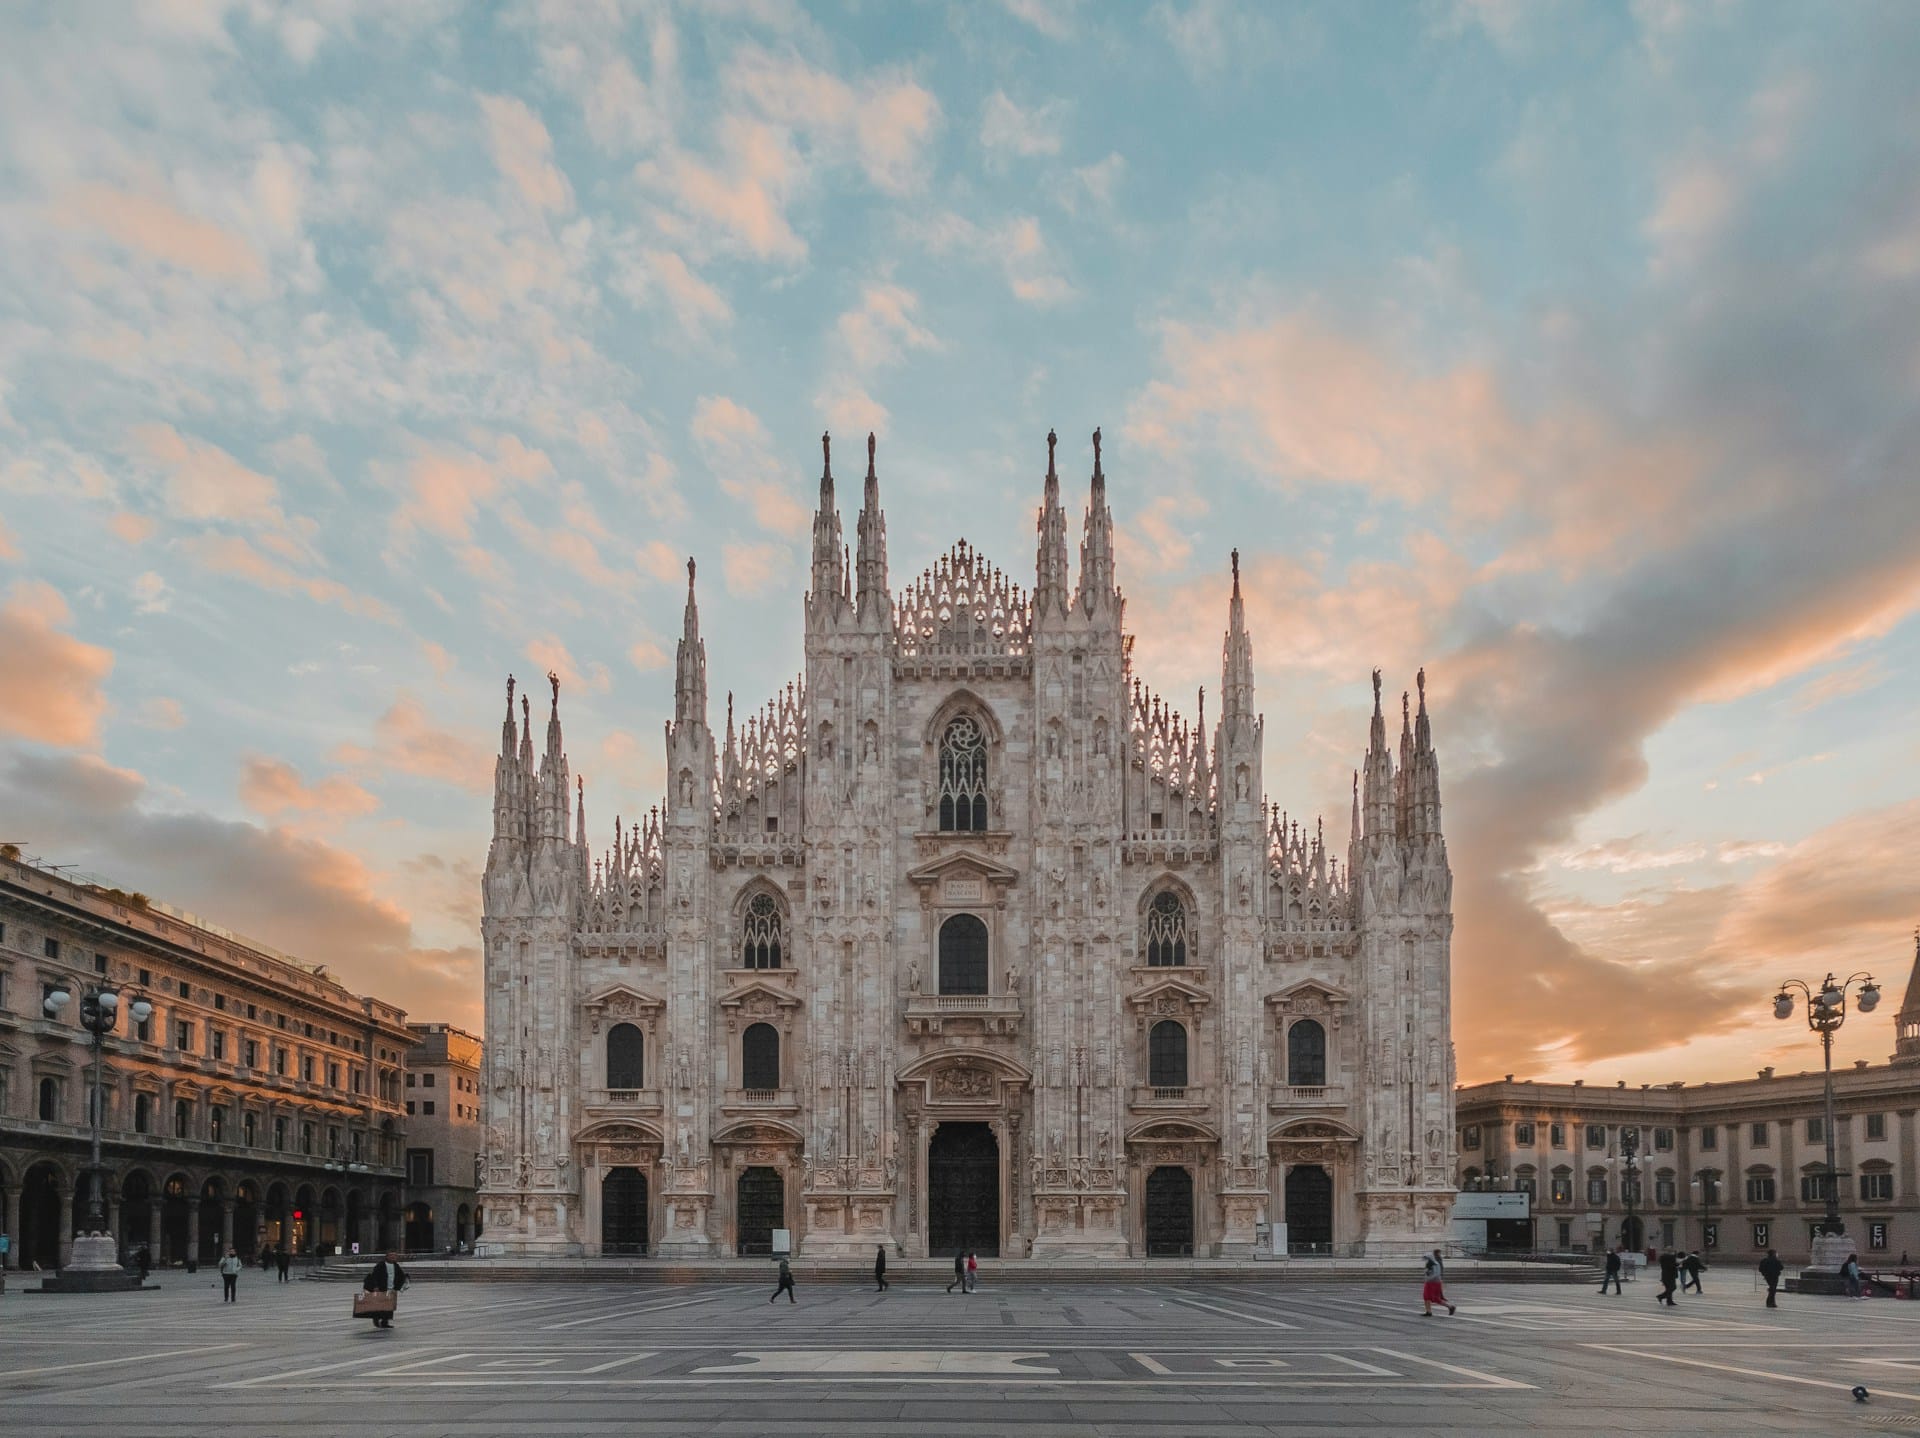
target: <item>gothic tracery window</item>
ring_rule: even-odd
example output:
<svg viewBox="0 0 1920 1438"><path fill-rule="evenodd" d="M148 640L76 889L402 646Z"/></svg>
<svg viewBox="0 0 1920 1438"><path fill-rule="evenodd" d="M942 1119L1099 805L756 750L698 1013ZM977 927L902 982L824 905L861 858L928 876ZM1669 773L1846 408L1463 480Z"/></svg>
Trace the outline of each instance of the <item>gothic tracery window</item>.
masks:
<svg viewBox="0 0 1920 1438"><path fill-rule="evenodd" d="M971 832L986 830L988 809L986 793L987 761L986 739L976 719L962 715L948 724L941 740L939 752L939 829L944 832Z"/></svg>
<svg viewBox="0 0 1920 1438"><path fill-rule="evenodd" d="M1186 908L1177 895L1169 891L1164 891L1154 897L1149 907L1146 924L1146 941L1148 966L1184 966L1188 961L1188 940Z"/></svg>
<svg viewBox="0 0 1920 1438"><path fill-rule="evenodd" d="M778 903L771 894L760 892L750 899L743 917L742 952L742 967L749 969L779 969L782 965L783 920Z"/></svg>

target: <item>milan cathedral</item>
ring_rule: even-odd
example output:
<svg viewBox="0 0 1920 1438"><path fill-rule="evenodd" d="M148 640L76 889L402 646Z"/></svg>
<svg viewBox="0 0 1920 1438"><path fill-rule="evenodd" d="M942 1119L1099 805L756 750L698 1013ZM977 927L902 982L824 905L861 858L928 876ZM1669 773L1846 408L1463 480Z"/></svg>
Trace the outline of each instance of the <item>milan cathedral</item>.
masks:
<svg viewBox="0 0 1920 1438"><path fill-rule="evenodd" d="M805 671L753 715L713 729L691 561L667 749L666 803L591 853L583 793L571 783L554 688L543 749L536 752L529 701L508 686L484 890L487 1148L482 1178L488 1252L517 1255L767 1253L785 1236L799 1256L948 1255L1063 1257L1408 1254L1446 1239L1455 1165L1449 982L1451 886L1423 677L1391 748L1376 670L1370 738L1356 781L1346 855L1266 802L1252 652L1234 555L1217 718L1182 719L1132 672L1098 432L1075 579L1050 434L1030 593L962 542L902 591L891 591L872 436L853 550L844 546L827 441L804 608Z"/></svg>

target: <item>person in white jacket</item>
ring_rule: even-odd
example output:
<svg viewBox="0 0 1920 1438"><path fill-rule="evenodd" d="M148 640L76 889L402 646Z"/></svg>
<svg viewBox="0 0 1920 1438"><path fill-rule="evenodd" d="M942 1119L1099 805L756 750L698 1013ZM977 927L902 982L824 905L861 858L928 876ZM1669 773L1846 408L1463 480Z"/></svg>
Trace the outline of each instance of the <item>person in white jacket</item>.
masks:
<svg viewBox="0 0 1920 1438"><path fill-rule="evenodd" d="M223 1282L223 1302L237 1302L237 1279L242 1269L243 1265L234 1247L229 1244L218 1266Z"/></svg>

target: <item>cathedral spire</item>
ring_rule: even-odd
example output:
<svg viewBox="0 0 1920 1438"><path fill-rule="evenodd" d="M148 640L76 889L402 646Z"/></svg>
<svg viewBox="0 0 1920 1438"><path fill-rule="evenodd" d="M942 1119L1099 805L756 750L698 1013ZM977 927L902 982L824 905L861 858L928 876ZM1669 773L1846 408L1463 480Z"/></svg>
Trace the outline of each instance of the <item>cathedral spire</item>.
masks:
<svg viewBox="0 0 1920 1438"><path fill-rule="evenodd" d="M1038 539L1034 604L1036 617L1063 614L1070 600L1068 585L1068 555L1065 514L1060 502L1060 492L1055 455L1057 436L1050 428L1047 438L1048 461L1043 487L1043 498L1038 520Z"/></svg>
<svg viewBox="0 0 1920 1438"><path fill-rule="evenodd" d="M868 438L868 465L864 483L862 508L857 523L857 552L858 613L863 621L876 614L883 624L890 611L887 574L885 519L880 503L875 457L876 443L874 434L870 432Z"/></svg>
<svg viewBox="0 0 1920 1438"><path fill-rule="evenodd" d="M522 836L517 832L516 815L522 811L517 743L518 736L514 715L515 680L510 674L507 680L506 712L503 724L500 752L496 760L493 837L495 841L515 839Z"/></svg>
<svg viewBox="0 0 1920 1438"><path fill-rule="evenodd" d="M1089 503L1080 558L1079 603L1089 615L1117 600L1113 567L1112 515L1106 498L1106 483L1102 465L1100 429L1096 429L1092 436L1094 460Z"/></svg>
<svg viewBox="0 0 1920 1438"><path fill-rule="evenodd" d="M828 613L844 594L846 581L841 523L835 502L830 451L830 434L822 433L823 469L819 485L819 500L813 523L811 598L814 604L824 606Z"/></svg>
<svg viewBox="0 0 1920 1438"><path fill-rule="evenodd" d="M1915 945L1915 956L1901 1007L1896 1018L1896 1051L1893 1057L1896 1062L1920 1062L1920 927L1916 927L1914 935Z"/></svg>
<svg viewBox="0 0 1920 1438"><path fill-rule="evenodd" d="M1393 758L1387 743L1385 721L1381 702L1382 674L1376 667L1372 676L1374 701L1370 727L1370 739L1365 766L1363 805L1366 837L1370 840L1392 835L1395 825L1395 808Z"/></svg>
<svg viewBox="0 0 1920 1438"><path fill-rule="evenodd" d="M1253 667L1251 641L1246 627L1244 603L1241 590L1239 554L1237 548L1231 552L1232 582L1228 630L1223 644L1223 720L1230 725L1253 716Z"/></svg>
<svg viewBox="0 0 1920 1438"><path fill-rule="evenodd" d="M688 591L683 620L683 633L676 650L675 729L691 723L704 726L707 706L705 648L700 635L695 589L695 560L688 558Z"/></svg>

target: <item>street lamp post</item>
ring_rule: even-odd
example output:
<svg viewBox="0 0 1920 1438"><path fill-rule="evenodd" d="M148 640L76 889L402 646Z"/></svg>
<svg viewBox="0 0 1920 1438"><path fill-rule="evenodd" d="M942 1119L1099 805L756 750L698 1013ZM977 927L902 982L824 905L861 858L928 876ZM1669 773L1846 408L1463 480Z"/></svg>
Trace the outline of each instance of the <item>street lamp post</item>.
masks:
<svg viewBox="0 0 1920 1438"><path fill-rule="evenodd" d="M1699 1191L1701 1206L1701 1249L1705 1250L1715 1247L1710 1237L1712 1230L1710 1213L1715 1183L1703 1170L1701 1176L1691 1180L1690 1188Z"/></svg>
<svg viewBox="0 0 1920 1438"><path fill-rule="evenodd" d="M1620 1236L1621 1245L1637 1249L1645 1245L1639 1241L1643 1236L1636 1231L1635 1207L1637 1182L1636 1162L1638 1138L1638 1129L1624 1126L1620 1131L1619 1142L1623 1165L1622 1194L1626 1212Z"/></svg>
<svg viewBox="0 0 1920 1438"><path fill-rule="evenodd" d="M73 1240L71 1261L62 1268L55 1291L122 1287L127 1276L117 1263L117 1246L111 1234L105 1233L104 1184L101 1143L103 1045L105 1037L115 1031L122 1006L121 993L108 984L91 987L80 997L79 1022L90 1033L93 1059L89 1103L90 1151L88 1203L85 1234ZM57 1019L74 998L69 986L57 985L45 997L42 1008L49 1018ZM152 1003L137 995L126 1007L134 1024L145 1022L152 1014Z"/></svg>
<svg viewBox="0 0 1920 1438"><path fill-rule="evenodd" d="M1879 1003L1880 989L1871 974L1857 973L1839 981L1830 972L1817 991L1798 979L1784 981L1774 999L1774 1016L1781 1021L1792 1017L1796 1006L1795 991L1805 1000L1807 1026L1821 1037L1824 1063L1824 1129L1826 1164L1824 1189L1825 1209L1820 1232L1813 1245L1811 1269L1837 1271L1848 1250L1843 1220L1840 1214L1837 1178L1835 1108L1832 1063L1833 1037L1846 1020L1848 991L1858 982L1857 1004L1861 1012L1870 1013Z"/></svg>

